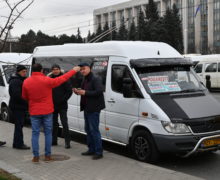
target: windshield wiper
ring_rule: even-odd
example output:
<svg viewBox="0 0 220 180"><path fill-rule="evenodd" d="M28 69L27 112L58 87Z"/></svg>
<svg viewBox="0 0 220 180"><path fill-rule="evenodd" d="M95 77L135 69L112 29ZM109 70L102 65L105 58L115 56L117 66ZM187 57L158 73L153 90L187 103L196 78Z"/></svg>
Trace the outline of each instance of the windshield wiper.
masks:
<svg viewBox="0 0 220 180"><path fill-rule="evenodd" d="M204 90L200 89L187 89L179 91L180 92L202 92Z"/></svg>

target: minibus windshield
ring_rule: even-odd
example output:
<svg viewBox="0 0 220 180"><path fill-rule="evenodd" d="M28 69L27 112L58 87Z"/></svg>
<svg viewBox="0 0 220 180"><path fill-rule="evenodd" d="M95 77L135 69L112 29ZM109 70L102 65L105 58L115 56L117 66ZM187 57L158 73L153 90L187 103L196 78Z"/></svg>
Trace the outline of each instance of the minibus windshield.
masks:
<svg viewBox="0 0 220 180"><path fill-rule="evenodd" d="M137 73L143 84L148 93L152 94L163 93L172 93L187 92L191 92L202 91L205 89L199 81L190 66L157 66L153 67L136 68Z"/></svg>

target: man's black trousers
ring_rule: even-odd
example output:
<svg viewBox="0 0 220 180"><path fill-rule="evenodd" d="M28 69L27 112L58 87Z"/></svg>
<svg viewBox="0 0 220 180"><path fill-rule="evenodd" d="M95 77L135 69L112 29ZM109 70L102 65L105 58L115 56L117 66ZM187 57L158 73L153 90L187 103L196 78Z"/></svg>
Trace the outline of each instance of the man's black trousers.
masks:
<svg viewBox="0 0 220 180"><path fill-rule="evenodd" d="M60 119L63 127L63 135L65 139L65 143L67 144L70 143L70 138L69 129L67 115L67 111L66 109L63 109L59 110L55 110L53 114L53 144L57 144L57 138L59 125L58 120L58 115L60 115Z"/></svg>

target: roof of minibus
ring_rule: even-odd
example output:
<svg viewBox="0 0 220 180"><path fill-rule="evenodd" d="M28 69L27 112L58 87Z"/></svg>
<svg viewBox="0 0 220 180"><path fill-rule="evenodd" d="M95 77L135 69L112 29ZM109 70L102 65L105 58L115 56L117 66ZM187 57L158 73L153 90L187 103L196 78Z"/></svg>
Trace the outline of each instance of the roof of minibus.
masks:
<svg viewBox="0 0 220 180"><path fill-rule="evenodd" d="M22 64L31 64L31 62L32 54L24 53L0 53L0 63L13 64L21 63Z"/></svg>
<svg viewBox="0 0 220 180"><path fill-rule="evenodd" d="M212 60L216 61L220 61L220 54L212 54L208 55L204 55L192 56L185 56L188 57L193 61L197 61L201 62L206 61L212 61Z"/></svg>
<svg viewBox="0 0 220 180"><path fill-rule="evenodd" d="M55 56L53 57L62 56L119 56L126 57L130 59L151 58L182 58L183 56L168 44L159 42L152 42L130 41L106 41L108 42L96 43L73 44L68 44L52 46L46 46L36 47L33 54L33 57L50 57Z"/></svg>

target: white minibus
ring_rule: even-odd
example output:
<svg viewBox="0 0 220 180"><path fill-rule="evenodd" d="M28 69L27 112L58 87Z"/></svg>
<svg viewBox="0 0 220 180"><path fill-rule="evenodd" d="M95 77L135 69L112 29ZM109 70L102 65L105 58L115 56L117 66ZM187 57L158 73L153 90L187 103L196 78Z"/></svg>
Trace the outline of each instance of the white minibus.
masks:
<svg viewBox="0 0 220 180"><path fill-rule="evenodd" d="M33 63L42 63L46 75L50 70L53 63L59 64L66 71L82 62L86 62L91 64L93 73L102 78L103 85L105 86L105 100L106 108L101 111L100 126L102 137L105 140L123 145L129 145L137 159L143 161L152 162L156 161L161 153L166 153L170 152L182 155L186 157L197 152L210 151L218 150L220 146L220 103L210 95L208 91L201 82L191 66L193 64L191 60L186 59L173 48L167 44L158 42L152 42L113 41L109 42L88 44L67 44L63 45L39 47L35 48L33 55ZM80 102L80 96L73 94L69 101L68 116L69 126L74 132L84 133L84 118L79 106ZM72 78L72 87L80 87L82 77L79 73Z"/></svg>
<svg viewBox="0 0 220 180"><path fill-rule="evenodd" d="M31 61L32 59L31 54L25 53L0 53L0 105L1 119L4 121L10 121L10 111L8 107L9 103L9 99L10 97L8 91L8 83L10 76L14 73L16 73L16 66L17 64L21 64L26 66L28 70L30 69Z"/></svg>

